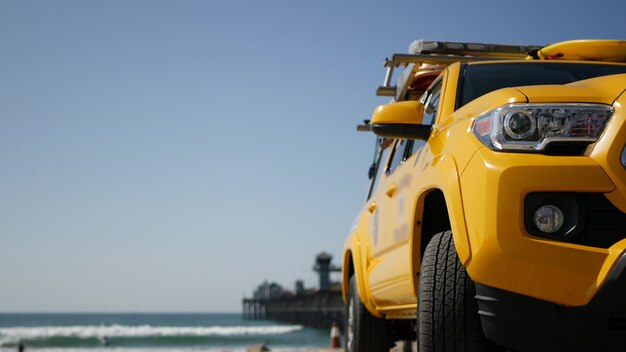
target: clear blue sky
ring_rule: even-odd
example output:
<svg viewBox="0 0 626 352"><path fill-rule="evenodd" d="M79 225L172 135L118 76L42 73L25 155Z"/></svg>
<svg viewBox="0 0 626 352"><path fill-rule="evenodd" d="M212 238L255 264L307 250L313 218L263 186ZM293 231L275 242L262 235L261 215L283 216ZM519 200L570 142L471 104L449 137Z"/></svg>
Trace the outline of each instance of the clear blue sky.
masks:
<svg viewBox="0 0 626 352"><path fill-rule="evenodd" d="M346 233L365 196L374 137L355 132L355 125L386 99L375 97L374 90L384 80L383 59L395 52L405 52L409 43L417 38L520 44L544 44L569 39L592 38L626 39L624 19L626 3L618 1L433 1L218 1L0 1L0 311L239 311L241 298L267 278L291 288L299 277L310 287L318 283L311 269L315 255L324 250L339 258Z"/></svg>

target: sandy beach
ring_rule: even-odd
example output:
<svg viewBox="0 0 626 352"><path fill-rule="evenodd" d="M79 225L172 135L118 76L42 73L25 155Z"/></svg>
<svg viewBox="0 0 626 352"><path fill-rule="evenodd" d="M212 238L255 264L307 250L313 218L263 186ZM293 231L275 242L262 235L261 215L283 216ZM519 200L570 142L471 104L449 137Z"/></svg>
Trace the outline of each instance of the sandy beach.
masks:
<svg viewBox="0 0 626 352"><path fill-rule="evenodd" d="M317 348L307 349L298 349L290 350L281 348L276 350L282 352L341 352L345 350L342 348L333 348L321 349ZM395 347L390 349L390 352L404 352L404 346L403 342L398 342ZM248 352L258 352L263 351L257 346L252 346L246 350ZM415 342L413 342L411 347L411 351L417 351L417 347ZM273 351L269 345L269 351Z"/></svg>

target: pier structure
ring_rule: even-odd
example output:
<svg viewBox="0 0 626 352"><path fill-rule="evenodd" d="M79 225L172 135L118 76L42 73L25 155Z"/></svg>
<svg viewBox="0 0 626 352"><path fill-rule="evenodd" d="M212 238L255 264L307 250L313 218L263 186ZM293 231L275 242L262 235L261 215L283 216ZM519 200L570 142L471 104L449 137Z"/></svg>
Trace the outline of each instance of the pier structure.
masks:
<svg viewBox="0 0 626 352"><path fill-rule="evenodd" d="M243 315L244 319L255 320L262 320L266 319L266 300L248 299L243 299Z"/></svg>
<svg viewBox="0 0 626 352"><path fill-rule="evenodd" d="M329 273L340 271L342 269L331 264L332 256L323 252L317 256L313 270L319 273L319 289L305 289L303 280L296 281L294 292L284 289L279 285L275 283L264 282L254 291L253 298L245 298L242 302L243 319L264 320L272 320L282 322L298 324L309 327L320 328L330 328L334 322L342 328L344 307L340 282L331 282Z"/></svg>
<svg viewBox="0 0 626 352"><path fill-rule="evenodd" d="M319 273L319 291L329 291L331 286L330 275L331 272L341 272L341 267L338 267L331 264L332 259L332 255L325 252L321 252L316 258L316 263L313 270Z"/></svg>

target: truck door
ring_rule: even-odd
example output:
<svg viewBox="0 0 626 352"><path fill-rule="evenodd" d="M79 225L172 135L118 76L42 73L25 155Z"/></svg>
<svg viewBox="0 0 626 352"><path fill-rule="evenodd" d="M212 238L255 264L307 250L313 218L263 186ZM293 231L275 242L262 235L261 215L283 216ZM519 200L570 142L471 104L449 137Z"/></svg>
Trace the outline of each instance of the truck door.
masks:
<svg viewBox="0 0 626 352"><path fill-rule="evenodd" d="M410 241L414 229L415 209L417 191L420 187L420 176L417 166L417 160L426 142L421 140L397 140L393 147L384 178L376 192L380 206L379 231L385 231L379 237L376 259L370 271L370 284L373 299L379 307L386 307L391 308L416 303L416 297L413 281L412 263ZM442 79L438 79L424 97L424 110L423 123L430 125L434 123L438 114L442 83Z"/></svg>
<svg viewBox="0 0 626 352"><path fill-rule="evenodd" d="M402 167L404 163L411 154L414 141L401 139L395 142L391 154L390 160L385 171L385 179L380 184L376 194L379 204L378 210L379 214L378 225L379 229L377 250L374 254L375 260L369 272L370 285L374 301L380 306L390 306L397 305L415 298L411 283L410 254L408 247L410 236L413 211L413 201L406 198L411 184L411 166Z"/></svg>
<svg viewBox="0 0 626 352"><path fill-rule="evenodd" d="M393 146L393 139L377 138L377 148L375 161L370 170L371 183L366 206L369 214L368 225L368 234L369 251L373 257L379 256L386 246L382 243L386 240L381 234L384 233L384 223L386 216L381 214L385 213L383 204L386 200L379 190L385 187L380 184L387 184L386 177L387 179L386 171L388 168L389 156Z"/></svg>

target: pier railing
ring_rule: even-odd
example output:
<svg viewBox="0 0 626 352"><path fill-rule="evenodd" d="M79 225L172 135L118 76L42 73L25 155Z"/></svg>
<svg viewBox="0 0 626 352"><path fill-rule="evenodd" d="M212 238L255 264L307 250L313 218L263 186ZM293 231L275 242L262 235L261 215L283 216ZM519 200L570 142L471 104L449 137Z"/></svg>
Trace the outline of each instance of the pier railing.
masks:
<svg viewBox="0 0 626 352"><path fill-rule="evenodd" d="M344 306L342 298L341 291L334 290L316 291L285 297L277 298L269 300L253 299L244 299L242 303L243 305L243 319L262 320L272 320L281 322L292 323L315 328L330 328L334 321L343 327L343 314Z"/></svg>

